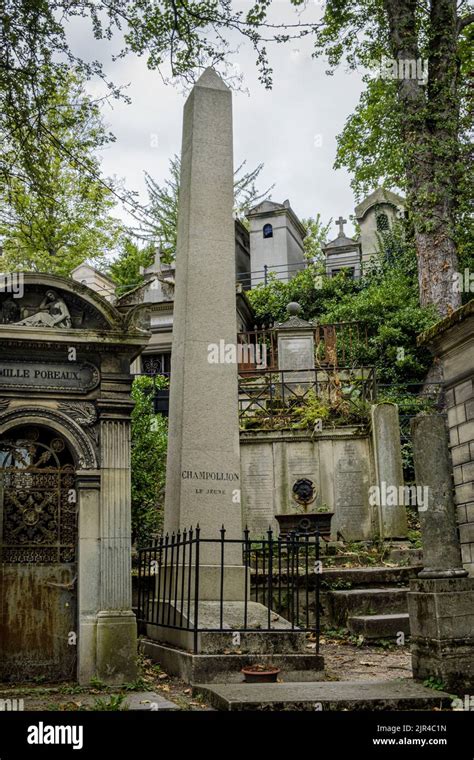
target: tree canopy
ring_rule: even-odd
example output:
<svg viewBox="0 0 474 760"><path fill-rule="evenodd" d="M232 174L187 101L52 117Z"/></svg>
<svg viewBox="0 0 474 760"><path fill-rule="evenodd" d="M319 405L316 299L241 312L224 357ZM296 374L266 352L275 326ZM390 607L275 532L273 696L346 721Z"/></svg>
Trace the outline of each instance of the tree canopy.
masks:
<svg viewBox="0 0 474 760"><path fill-rule="evenodd" d="M169 161L169 176L161 186L148 172L145 172L145 179L148 196L148 201L145 208L147 215L139 226L133 231L137 237L161 249L165 261L173 261L176 251L180 172L181 164L179 156L175 155ZM273 186L262 192L258 190L256 183L264 165L260 164L252 170L246 171L246 162L244 161L237 168L234 173L234 216L245 223L245 213L252 206L266 199L273 188Z"/></svg>
<svg viewBox="0 0 474 760"><path fill-rule="evenodd" d="M15 174L8 177L8 181L0 185L0 237L2 250L0 264L4 271L19 269L51 272L66 275L86 259L101 267L115 246L122 226L113 215L115 199L111 190L101 177L98 151L113 139L104 126L99 105L85 95L81 78L74 73L62 71L54 81L48 79L47 92L43 93L44 112L42 116L41 129L45 139L37 142L34 133L19 126L17 131L11 134L2 154L15 168Z"/></svg>
<svg viewBox="0 0 474 760"><path fill-rule="evenodd" d="M103 78L109 96L121 96L119 89L105 77L104 68L97 60L85 60L74 53L68 42L69 24L77 19L89 20L95 40L118 40L118 57L130 54L146 57L147 65L169 80L194 79L206 65L212 65L229 76L229 64L234 63L238 37L245 39L253 51L262 84L271 88L273 77L269 51L272 44L282 44L312 34L315 43L314 54L326 56L332 69L345 60L350 68L365 71L367 87L359 104L340 135L336 165L346 165L353 173L356 193L382 182L406 192L418 265L418 280L421 304L434 304L441 316L460 305L461 295L453 286L461 255L470 263L473 255L468 243L470 219L469 204L472 182L466 161L473 113L468 101L472 63L472 33L474 17L466 0L327 0L307 24L298 14L304 0L288 0L295 8L294 23L273 21L271 0L257 0L245 10L227 0L115 0L113 4L100 0L4 0L2 7L0 78L0 133L7 148L0 157L0 174L5 185L25 171L28 177L40 174L35 152L28 148L33 143L50 145L45 116L57 80L69 66L82 76ZM59 108L56 119L69 118Z"/></svg>

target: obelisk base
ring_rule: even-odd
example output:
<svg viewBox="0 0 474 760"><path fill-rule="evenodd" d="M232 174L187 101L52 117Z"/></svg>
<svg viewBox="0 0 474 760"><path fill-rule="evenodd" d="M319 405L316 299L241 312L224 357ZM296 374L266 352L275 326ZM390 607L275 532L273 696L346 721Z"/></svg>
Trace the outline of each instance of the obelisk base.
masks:
<svg viewBox="0 0 474 760"><path fill-rule="evenodd" d="M226 601L243 601L249 597L250 585L250 570L242 565L225 565L222 570L220 565L199 564L199 575L196 579L196 565L175 568L168 565L162 568L156 586L156 596L160 604L190 599L192 605L196 598L200 601L219 601L221 598Z"/></svg>

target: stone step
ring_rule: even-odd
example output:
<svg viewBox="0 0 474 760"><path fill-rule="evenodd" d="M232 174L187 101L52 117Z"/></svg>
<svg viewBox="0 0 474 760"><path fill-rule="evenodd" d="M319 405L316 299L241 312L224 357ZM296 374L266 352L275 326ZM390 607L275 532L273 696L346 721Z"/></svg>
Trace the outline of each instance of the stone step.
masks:
<svg viewBox="0 0 474 760"><path fill-rule="evenodd" d="M418 566L422 564L423 560L423 549L395 547L390 550L387 558L389 562L400 564Z"/></svg>
<svg viewBox="0 0 474 760"><path fill-rule="evenodd" d="M168 675L176 676L188 683L240 683L244 680L241 671L243 667L255 664L264 664L282 669L279 678L285 682L296 682L317 681L324 678L324 661L322 656L313 653L299 654L236 654L232 653L222 654L195 654L143 638L140 643L140 651L153 661L158 663Z"/></svg>
<svg viewBox="0 0 474 760"><path fill-rule="evenodd" d="M396 614L360 615L348 617L347 624L350 632L356 635L361 635L365 638L370 639L376 639L395 638L401 631L406 635L410 635L410 625L408 613L400 613Z"/></svg>
<svg viewBox="0 0 474 760"><path fill-rule="evenodd" d="M404 613L408 612L407 598L408 587L383 587L381 588L369 588L329 591L326 598L328 621L330 625L339 626L346 626L348 616L362 615Z"/></svg>
<svg viewBox="0 0 474 760"><path fill-rule="evenodd" d="M410 580L416 578L423 566L420 564L416 566L393 567L383 566L378 567L348 568L330 568L324 569L324 560L323 562L323 571L321 575L322 587L334 590L346 588L357 588L368 586L377 588L387 585L391 586L398 585L408 586Z"/></svg>
<svg viewBox="0 0 474 760"><path fill-rule="evenodd" d="M425 710L451 707L452 697L448 694L427 688L409 679L397 679L389 681L378 680L370 681L322 681L309 683L241 684L196 684L193 690L194 696L200 694L216 709L226 711L264 710L332 711L349 710Z"/></svg>
<svg viewBox="0 0 474 760"><path fill-rule="evenodd" d="M324 566L335 568L346 565L351 565L354 560L354 556L351 554L339 554L335 555L321 555L321 559Z"/></svg>

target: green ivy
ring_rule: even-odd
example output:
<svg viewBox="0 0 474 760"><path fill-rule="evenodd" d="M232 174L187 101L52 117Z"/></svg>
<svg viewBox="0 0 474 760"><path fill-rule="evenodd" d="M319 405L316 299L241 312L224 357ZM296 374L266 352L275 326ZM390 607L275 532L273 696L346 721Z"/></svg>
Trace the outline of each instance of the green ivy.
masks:
<svg viewBox="0 0 474 760"><path fill-rule="evenodd" d="M379 266L373 268L360 280L352 280L343 271L334 277L327 277L319 265L311 265L286 283L272 276L268 284L258 286L247 293L260 324L269 324L287 319L286 306L291 301L297 301L302 308L301 317L316 324L336 322L358 322L361 326L360 338L351 337L350 363L356 366L372 366L376 368L378 382L391 387L392 401L403 400L407 394L411 398L410 384L422 382L433 360L427 349L417 346L417 336L438 320L434 308L420 307L419 302L415 252L410 244L405 242L402 231L396 228L383 236L380 242ZM349 339L338 336L339 349L345 340L349 349Z"/></svg>
<svg viewBox="0 0 474 760"><path fill-rule="evenodd" d="M152 537L158 533L162 525L163 515L168 423L166 417L153 412L153 396L154 388L165 388L168 382L166 378L160 376L153 378L145 376L135 378L132 387L132 397L136 405L132 411L131 456L132 488L132 539L137 546L147 545Z"/></svg>

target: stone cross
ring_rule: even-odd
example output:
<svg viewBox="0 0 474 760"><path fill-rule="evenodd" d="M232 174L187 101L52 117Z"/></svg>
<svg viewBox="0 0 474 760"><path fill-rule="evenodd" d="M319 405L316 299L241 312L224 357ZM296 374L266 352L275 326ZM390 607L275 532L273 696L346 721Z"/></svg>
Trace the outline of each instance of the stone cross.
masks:
<svg viewBox="0 0 474 760"><path fill-rule="evenodd" d="M338 221L337 219L336 223L339 227L339 231L338 236L343 238L344 234L344 224L348 221L341 216L339 216Z"/></svg>
<svg viewBox="0 0 474 760"><path fill-rule="evenodd" d="M221 526L226 528L226 538L242 539L237 364L231 353L237 339L235 280L235 250L233 208L233 148L231 92L214 70L208 67L193 88L184 107L178 222L169 422L169 439L165 507L165 531L170 533L200 525L202 539L219 539ZM201 544L201 562L218 570L220 547L216 544ZM235 543L226 549L225 564L237 565L243 573L241 546Z"/></svg>

